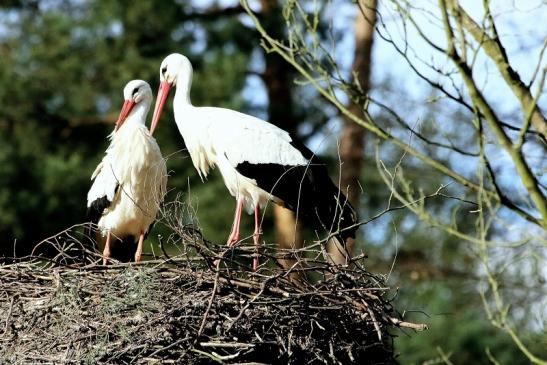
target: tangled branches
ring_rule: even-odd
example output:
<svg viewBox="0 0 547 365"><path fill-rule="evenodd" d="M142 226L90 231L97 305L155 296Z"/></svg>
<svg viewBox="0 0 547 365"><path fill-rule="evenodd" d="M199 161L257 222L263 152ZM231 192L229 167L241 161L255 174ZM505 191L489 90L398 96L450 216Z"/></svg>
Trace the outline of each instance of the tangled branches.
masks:
<svg viewBox="0 0 547 365"><path fill-rule="evenodd" d="M213 245L202 238L198 231L183 222L170 221L168 217L163 221L174 230L165 243L176 244L181 254L171 257L164 253L140 264L118 263L102 266L100 255L87 245L77 227L67 230L44 241L39 245L58 252L49 258L35 257L0 265L0 312L6 314L0 328L0 362L105 363L277 363L318 363L335 364L352 362L381 364L394 362L390 328L403 327L419 330L424 326L402 321L391 305L382 278L368 273L356 262L349 267L335 267L331 264L311 259L297 268L315 280L294 280L290 271L266 265L256 272L248 272L246 260L257 253L248 250L244 244L235 250ZM267 248L261 254L262 263L286 254ZM218 271L212 263L217 258L223 259Z"/></svg>

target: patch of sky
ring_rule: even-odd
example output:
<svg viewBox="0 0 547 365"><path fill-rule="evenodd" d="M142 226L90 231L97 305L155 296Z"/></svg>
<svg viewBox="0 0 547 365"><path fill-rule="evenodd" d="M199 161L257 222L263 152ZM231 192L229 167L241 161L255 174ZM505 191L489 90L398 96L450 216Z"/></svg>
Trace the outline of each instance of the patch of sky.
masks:
<svg viewBox="0 0 547 365"><path fill-rule="evenodd" d="M99 96L96 100L95 105L97 112L100 115L104 115L110 110L112 106L112 102L111 98L103 95L104 96Z"/></svg>

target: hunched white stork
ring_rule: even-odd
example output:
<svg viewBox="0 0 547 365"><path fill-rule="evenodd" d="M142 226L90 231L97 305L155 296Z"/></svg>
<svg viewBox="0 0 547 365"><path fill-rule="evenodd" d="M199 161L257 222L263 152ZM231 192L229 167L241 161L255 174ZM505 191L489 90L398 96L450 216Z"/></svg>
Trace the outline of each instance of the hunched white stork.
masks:
<svg viewBox="0 0 547 365"><path fill-rule="evenodd" d="M145 122L153 97L149 84L141 80L132 80L123 88L124 103L114 130L109 137L111 141L104 157L92 174L93 183L87 197L88 217L92 223L96 223L99 229L96 236L99 247L103 249L103 264L106 264L113 250L124 256L129 252L135 252L134 258L137 263L141 258L143 242L155 218L166 191L167 175L166 164L156 141L146 127ZM137 241L136 252L131 249Z"/></svg>
<svg viewBox="0 0 547 365"><path fill-rule="evenodd" d="M241 212L244 207L250 215L254 209L255 229L253 236L254 244L258 247L261 234L261 221L260 212L270 199L296 212L298 217L318 231L330 233L337 249L344 250L343 258L347 261L346 240L355 238L356 216L353 208L328 175L326 167L309 149L293 140L289 133L263 120L230 109L211 107L194 107L189 99L193 70L190 62L184 55L174 53L166 57L160 66L160 85L151 126L152 134L157 126L171 86L175 86L174 109L175 120L196 169L202 179L206 177L210 169L218 166L227 188L237 201L234 222L227 242L231 247L239 241ZM255 255L253 262L253 271L258 268L258 259Z"/></svg>

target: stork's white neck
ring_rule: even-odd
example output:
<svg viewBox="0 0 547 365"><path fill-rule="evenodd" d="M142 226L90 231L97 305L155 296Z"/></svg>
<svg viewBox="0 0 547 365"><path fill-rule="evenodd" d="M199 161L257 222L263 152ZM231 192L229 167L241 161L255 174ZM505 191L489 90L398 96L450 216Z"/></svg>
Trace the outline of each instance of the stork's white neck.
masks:
<svg viewBox="0 0 547 365"><path fill-rule="evenodd" d="M177 76L176 89L174 100L176 105L192 105L190 97L190 92L192 81L192 71L188 72L188 70L181 70Z"/></svg>
<svg viewBox="0 0 547 365"><path fill-rule="evenodd" d="M123 125L144 125L146 121L146 117L150 109L151 101L145 99L135 105L131 112L127 118Z"/></svg>

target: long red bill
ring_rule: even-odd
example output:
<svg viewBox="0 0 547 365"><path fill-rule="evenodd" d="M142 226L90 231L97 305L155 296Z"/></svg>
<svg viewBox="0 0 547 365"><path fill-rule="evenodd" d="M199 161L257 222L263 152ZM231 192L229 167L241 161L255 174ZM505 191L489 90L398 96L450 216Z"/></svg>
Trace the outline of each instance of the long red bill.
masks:
<svg viewBox="0 0 547 365"><path fill-rule="evenodd" d="M162 81L160 84L155 106L150 130L150 134L153 134L157 126L167 98L170 90L171 86L167 81Z"/></svg>
<svg viewBox="0 0 547 365"><path fill-rule="evenodd" d="M125 100L115 126L115 131L116 131L120 128L135 105L135 102L132 100Z"/></svg>

